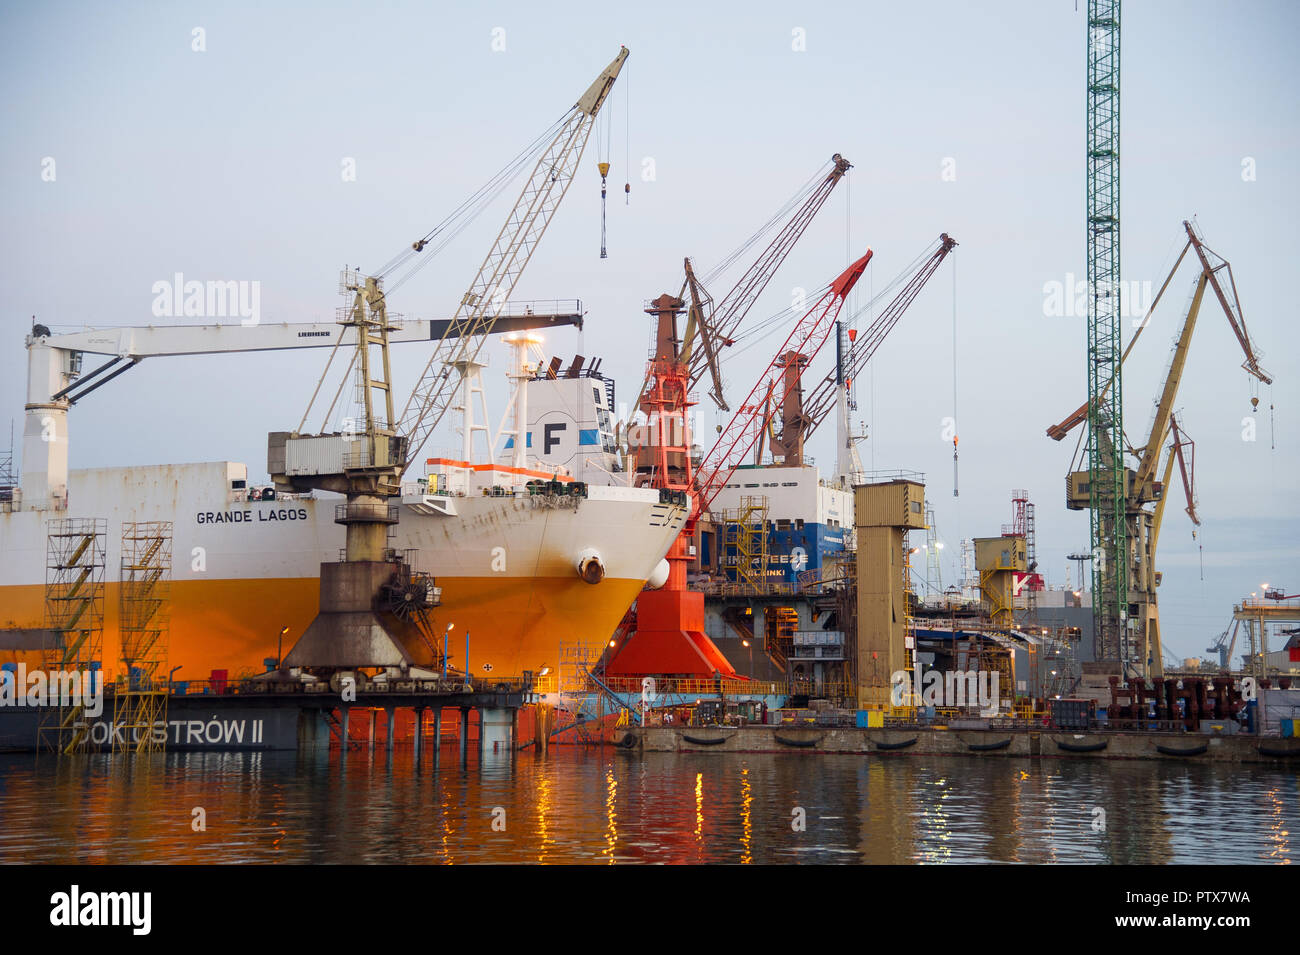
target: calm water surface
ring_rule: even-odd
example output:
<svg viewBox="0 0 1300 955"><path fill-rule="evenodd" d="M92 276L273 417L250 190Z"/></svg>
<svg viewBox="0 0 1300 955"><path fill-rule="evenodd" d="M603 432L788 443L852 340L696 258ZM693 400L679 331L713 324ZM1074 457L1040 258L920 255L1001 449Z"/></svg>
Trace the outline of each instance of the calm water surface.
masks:
<svg viewBox="0 0 1300 955"><path fill-rule="evenodd" d="M849 863L976 862L1157 863L1221 862L1290 864L1297 855L1291 835L1300 825L1300 773L1175 763L808 755L631 754L611 749L553 748L548 758L523 755L460 765L455 746L446 746L436 768L430 756L417 766L409 747L388 760L382 749L322 760L293 754L170 754L136 761L101 755L62 763L50 757L0 756L0 862L226 863L241 862L352 863L576 862L581 863ZM206 832L192 829L196 806L206 811ZM800 808L807 829L794 831Z"/></svg>

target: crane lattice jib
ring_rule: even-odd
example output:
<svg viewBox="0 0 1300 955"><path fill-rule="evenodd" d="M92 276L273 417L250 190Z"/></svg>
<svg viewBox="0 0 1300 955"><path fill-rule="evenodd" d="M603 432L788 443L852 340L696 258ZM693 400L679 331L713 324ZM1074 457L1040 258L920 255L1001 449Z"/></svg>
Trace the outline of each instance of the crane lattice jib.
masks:
<svg viewBox="0 0 1300 955"><path fill-rule="evenodd" d="M1258 357L1252 344L1245 325L1230 264L1220 256L1203 244L1190 222L1184 221L1190 244L1194 248L1211 287L1214 291L1246 357L1241 367L1265 384L1272 384L1272 378L1258 365ZM1228 289L1224 288L1219 272L1225 272L1228 279ZM1211 262L1211 257L1218 262Z"/></svg>
<svg viewBox="0 0 1300 955"><path fill-rule="evenodd" d="M564 196L582 156L598 112L607 97L629 53L625 46L571 110L554 139L542 154L488 254L460 304L449 328L464 326L462 337L445 336L437 345L402 413L399 431L408 437L407 464L418 459L420 451L455 400L457 380L453 374L455 364L474 361Z"/></svg>
<svg viewBox="0 0 1300 955"><path fill-rule="evenodd" d="M769 379L774 376L785 355L792 351L813 360L829 336L846 297L863 273L873 254L869 251L841 273L807 313L797 322L769 365L757 379L749 394L723 429L715 443L696 468L696 491L692 513L683 534L689 536L701 514L707 510L716 496L747 457L768 422L772 407L784 403L793 387L793 381L779 375L780 401L766 401Z"/></svg>
<svg viewBox="0 0 1300 955"><path fill-rule="evenodd" d="M769 283L777 270L814 218L838 183L852 166L838 153L832 157L832 169L790 218L780 232L736 284L718 304L711 317L707 316L714 345L719 348L731 344L740 323ZM706 349L692 349L688 361L690 387L694 388L711 364ZM720 381L715 379L715 397L725 411ZM717 379L716 361L711 366Z"/></svg>
<svg viewBox="0 0 1300 955"><path fill-rule="evenodd" d="M1195 489L1195 443L1179 425L1176 416L1171 416L1170 421L1171 444L1170 449L1171 457L1177 461L1184 489L1187 506L1185 510L1194 524L1199 526L1201 522L1197 512L1197 503Z"/></svg>
<svg viewBox="0 0 1300 955"><path fill-rule="evenodd" d="M937 248L920 266L894 298L878 315L867 329L856 338L844 367L844 378L850 381L857 379L878 348L947 256L958 244L946 234L941 234ZM804 435L805 441L826 418L835 406L837 389L836 372L822 380L814 391L804 401L804 415L807 425Z"/></svg>
<svg viewBox="0 0 1300 955"><path fill-rule="evenodd" d="M1089 0L1087 67L1087 273L1089 296L1087 329L1088 439L1091 538L1093 547L1092 583L1096 658L1100 661L1121 661L1126 666L1132 655L1127 638L1128 548L1126 542L1126 482L1122 415L1120 274L1120 0Z"/></svg>

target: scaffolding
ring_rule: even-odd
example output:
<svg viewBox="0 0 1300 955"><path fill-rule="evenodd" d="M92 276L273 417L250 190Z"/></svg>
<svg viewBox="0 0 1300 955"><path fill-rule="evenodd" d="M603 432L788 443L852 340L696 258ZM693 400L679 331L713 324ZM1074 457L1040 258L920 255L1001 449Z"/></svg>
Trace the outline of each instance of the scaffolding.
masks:
<svg viewBox="0 0 1300 955"><path fill-rule="evenodd" d="M119 627L121 642L121 667L115 693L114 722L121 729L112 734L114 752L137 753L161 752L165 747L166 733L154 730L166 724L168 690L166 669L172 559L172 522L124 522L122 526L120 566Z"/></svg>
<svg viewBox="0 0 1300 955"><path fill-rule="evenodd" d="M8 449L0 448L0 490L11 490L18 486L18 477L14 464L14 449L13 426L12 421ZM10 493L9 499L13 498Z"/></svg>
<svg viewBox="0 0 1300 955"><path fill-rule="evenodd" d="M756 592L762 592L768 577L768 500L766 496L741 496L739 508L723 511L723 535L726 572L729 581L739 584Z"/></svg>
<svg viewBox="0 0 1300 955"><path fill-rule="evenodd" d="M1002 700L1014 700L1017 694L1016 682L1014 676L1014 658L1011 647L980 634L973 634L965 639L954 640L955 664L956 671L998 672L999 696L993 704L999 706ZM1031 649L1030 654L1031 668L1033 664L1033 654Z"/></svg>
<svg viewBox="0 0 1300 955"><path fill-rule="evenodd" d="M925 509L926 537L924 548L926 555L925 595L920 602L925 603L931 595L936 595L941 601L944 595L942 579L940 556L942 545L938 538L934 507L927 500Z"/></svg>
<svg viewBox="0 0 1300 955"><path fill-rule="evenodd" d="M974 542L972 538L961 539L961 600L966 603L972 603L980 600L980 578L976 570Z"/></svg>
<svg viewBox="0 0 1300 955"><path fill-rule="evenodd" d="M1066 634L1045 640L1043 665L1046 671L1043 678L1044 696L1048 699L1067 697L1072 695L1081 677L1074 641Z"/></svg>
<svg viewBox="0 0 1300 955"><path fill-rule="evenodd" d="M102 664L107 520L63 518L47 522L45 613L46 628L55 636L43 655L43 666L47 676L62 674L59 683L66 687L67 676L75 677L74 685L85 689ZM41 724L41 744L64 756L86 751L89 744L89 725L85 719L86 701L83 693L59 694L57 701L52 692L48 712Z"/></svg>
<svg viewBox="0 0 1300 955"><path fill-rule="evenodd" d="M1033 575L1037 572L1036 543L1035 510L1034 504L1027 501L1025 505L1025 533L1027 570L1030 576L1026 583L1027 592L1026 597L1026 618L1031 625L1037 622L1037 590L1036 585L1037 579Z"/></svg>
<svg viewBox="0 0 1300 955"><path fill-rule="evenodd" d="M902 543L902 554L904 618L904 668L907 674L907 683L909 687L914 685L913 674L916 668L916 656L917 650L915 620L914 614L915 602L911 584L912 580L911 555L913 550L909 546L908 533L905 529L901 535ZM920 700L913 700L912 705L920 705Z"/></svg>
<svg viewBox="0 0 1300 955"><path fill-rule="evenodd" d="M793 656L794 636L799 627L799 617L796 609L788 606L764 607L764 649L769 658L784 671L792 682L795 678L791 661Z"/></svg>
<svg viewBox="0 0 1300 955"><path fill-rule="evenodd" d="M568 729L574 730L573 742L583 745L596 745L602 742L607 705L606 693L593 677L603 648L579 644L560 644L556 680L560 701L559 715L563 718L556 724L556 733Z"/></svg>

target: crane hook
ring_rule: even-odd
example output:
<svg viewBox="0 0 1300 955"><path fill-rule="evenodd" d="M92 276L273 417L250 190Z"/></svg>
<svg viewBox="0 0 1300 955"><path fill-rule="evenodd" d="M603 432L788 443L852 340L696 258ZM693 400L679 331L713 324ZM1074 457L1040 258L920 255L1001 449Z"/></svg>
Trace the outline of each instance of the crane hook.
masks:
<svg viewBox="0 0 1300 955"><path fill-rule="evenodd" d="M597 163L601 178L601 241L600 258L607 259L606 240L606 197L607 193L606 182L611 163L602 161Z"/></svg>

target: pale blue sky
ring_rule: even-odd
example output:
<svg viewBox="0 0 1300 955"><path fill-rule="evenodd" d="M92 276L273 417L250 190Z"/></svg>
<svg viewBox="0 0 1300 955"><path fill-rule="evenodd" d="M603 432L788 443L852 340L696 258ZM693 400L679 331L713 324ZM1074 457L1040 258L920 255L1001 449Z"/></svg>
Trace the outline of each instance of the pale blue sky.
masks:
<svg viewBox="0 0 1300 955"><path fill-rule="evenodd" d="M29 316L55 327L149 322L153 282L171 277L260 280L264 321L330 318L341 265L377 266L429 228L568 108L624 42L632 53L611 103L614 140L608 260L599 260L599 182L591 149L516 298L581 297L590 311L586 332L551 335L554 353L600 355L627 397L641 377L649 329L640 302L679 285L683 254L707 268L735 247L836 150L856 165L752 314L762 318L788 303L792 286L820 287L868 243L877 251L868 282L882 286L942 230L955 236L962 497L952 499L951 449L940 433L952 410L952 273L947 265L885 344L860 394L869 464L926 471L941 533L954 560L960 537L995 535L1010 518L1009 489L1026 487L1037 505L1041 559L1053 584L1064 583L1067 553L1087 546L1087 518L1061 504L1071 449L1042 433L1085 398L1083 321L1045 316L1043 283L1083 275L1084 13L1070 0L1024 2L652 4L7 3L0 7L1 147L0 313L9 347L0 353L0 397L20 431ZM1161 605L1167 644L1178 656L1197 655L1228 622L1232 602L1265 580L1300 591L1297 431L1300 366L1291 340L1299 149L1293 65L1300 11L1293 3L1130 2L1123 9L1123 257L1125 278L1159 284L1179 243L1181 219L1196 214L1209 245L1232 261L1248 324L1277 383L1262 392L1258 442L1240 440L1250 392L1225 320L1207 302L1178 406L1196 444L1206 580L1177 496L1163 532ZM183 460L238 459L263 472L266 432L295 426L325 357L312 353L149 361L73 409L73 467ZM506 212L499 205L394 298L399 309L424 318L451 313ZM1186 273L1135 353L1125 382L1129 434L1144 427L1191 273ZM733 361L728 378L738 390L759 371L776 340ZM657 181L634 180L630 205L623 205L626 127L634 168L653 156ZM406 350L396 367L407 388L424 356ZM813 440L813 454L830 463L830 425ZM341 158L356 158L357 181L341 182ZM1268 402L1276 404L1276 451L1269 448ZM206 52L191 51L192 28L206 30ZM45 156L56 159L57 181L40 180ZM956 159L956 182L940 180L944 157ZM492 52L492 28L505 28L506 51ZM1242 158L1255 159L1257 180L1242 181ZM806 30L807 51L791 50L793 29Z"/></svg>

